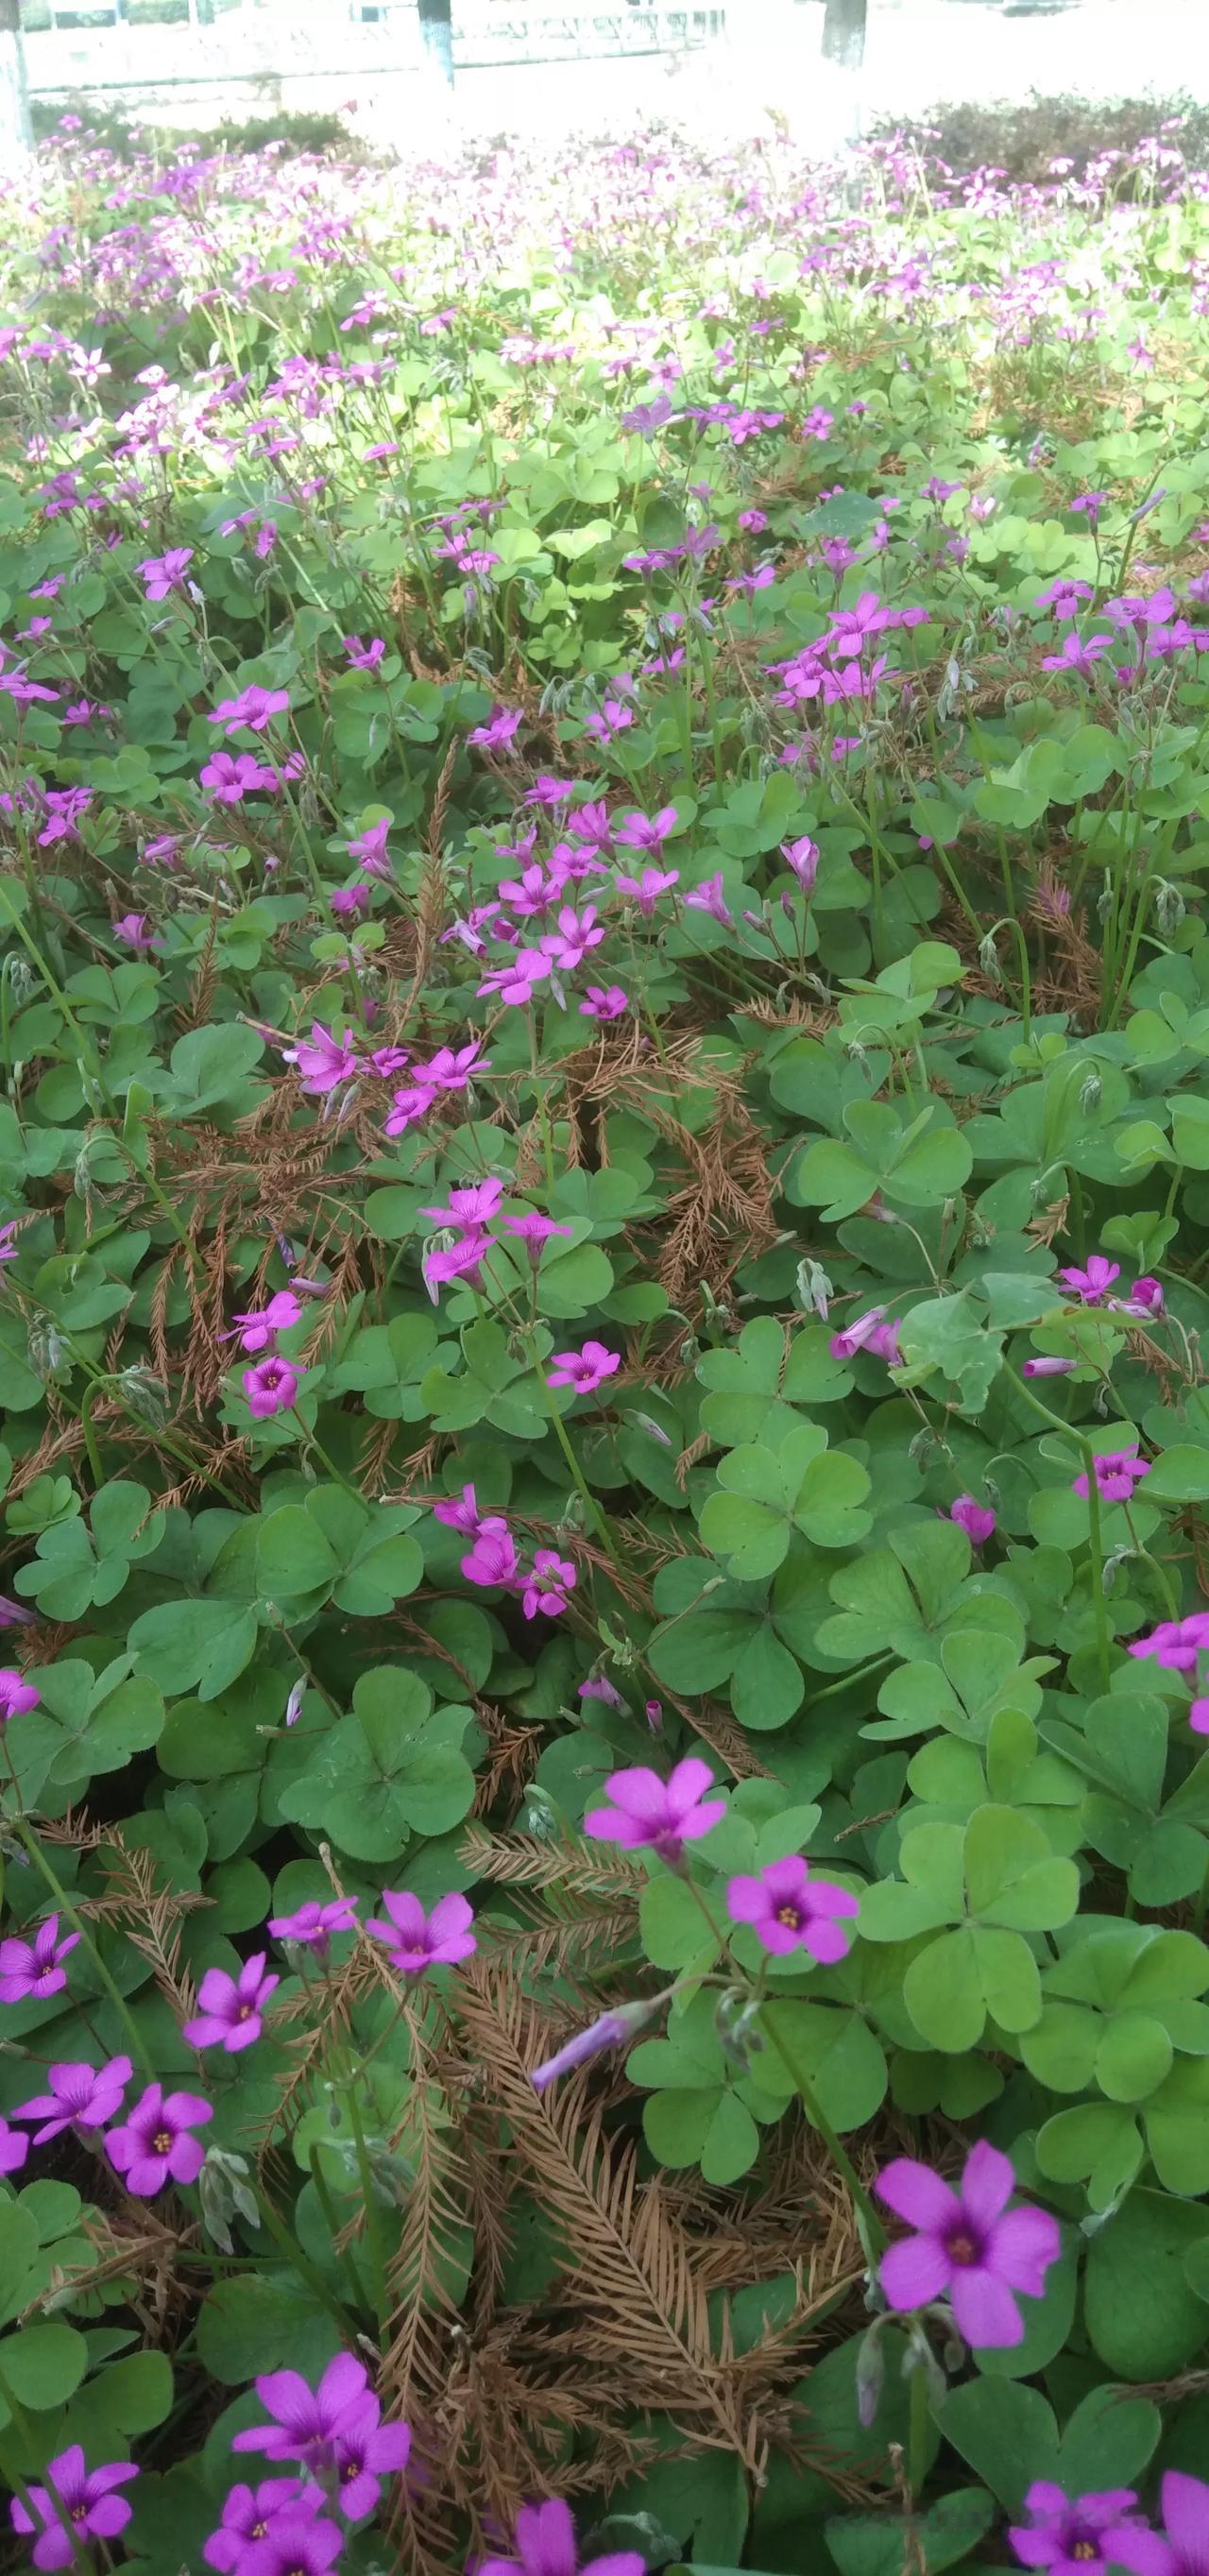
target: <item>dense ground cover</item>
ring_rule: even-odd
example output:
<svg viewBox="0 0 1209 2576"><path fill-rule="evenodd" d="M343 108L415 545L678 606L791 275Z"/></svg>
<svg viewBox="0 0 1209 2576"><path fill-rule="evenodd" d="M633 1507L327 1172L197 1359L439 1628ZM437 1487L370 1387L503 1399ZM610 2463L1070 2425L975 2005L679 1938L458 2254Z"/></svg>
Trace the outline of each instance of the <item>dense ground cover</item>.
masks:
<svg viewBox="0 0 1209 2576"><path fill-rule="evenodd" d="M295 2576L481 2561L570 2576L563 2498L612 2576L673 2562L858 2576L1010 2564L1204 2571L1209 2417L1209 1700L1199 1689L1208 1492L1209 956L1203 914L1209 619L1209 179L1186 173L1176 138L1016 192L884 152L829 178L774 141L707 166L671 142L384 173L261 159L118 165L72 128L9 202L1 401L0 1338L4 1570L0 2453L22 2560Z"/></svg>

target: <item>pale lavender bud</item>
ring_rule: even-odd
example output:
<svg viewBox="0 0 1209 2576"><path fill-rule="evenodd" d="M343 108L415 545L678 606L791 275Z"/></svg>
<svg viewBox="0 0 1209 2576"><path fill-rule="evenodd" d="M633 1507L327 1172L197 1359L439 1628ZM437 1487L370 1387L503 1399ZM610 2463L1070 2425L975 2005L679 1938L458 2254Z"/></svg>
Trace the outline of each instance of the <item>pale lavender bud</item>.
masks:
<svg viewBox="0 0 1209 2576"><path fill-rule="evenodd" d="M290 1729L297 1723L300 1716L306 1687L305 1678L299 1678L292 1687L287 1699L284 1715L284 1725Z"/></svg>
<svg viewBox="0 0 1209 2576"><path fill-rule="evenodd" d="M661 1995L648 2001L637 2001L608 2012L571 2037L555 2055L531 2072L531 2081L535 2090L541 2094L559 2077L601 2054L625 2045L634 2034L661 2011L666 1995Z"/></svg>
<svg viewBox="0 0 1209 2576"><path fill-rule="evenodd" d="M1031 1358L1024 1361L1021 1374L1026 1378L1057 1376L1072 1373L1078 1364L1074 1359L1068 1359L1048 1356Z"/></svg>

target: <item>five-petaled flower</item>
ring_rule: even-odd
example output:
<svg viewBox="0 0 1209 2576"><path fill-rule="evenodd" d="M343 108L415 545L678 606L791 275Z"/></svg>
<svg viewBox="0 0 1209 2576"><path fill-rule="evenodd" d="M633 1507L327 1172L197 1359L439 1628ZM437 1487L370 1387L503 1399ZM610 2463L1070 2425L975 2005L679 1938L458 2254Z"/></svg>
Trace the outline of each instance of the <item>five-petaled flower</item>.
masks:
<svg viewBox="0 0 1209 2576"><path fill-rule="evenodd" d="M33 2135L33 2145L45 2144L71 2126L85 2131L106 2126L119 2113L132 2072L132 2061L124 2055L109 2060L97 2070L85 2061L52 2062L46 2070L49 2092L32 2097L14 2108L14 2117L40 2122Z"/></svg>
<svg viewBox="0 0 1209 2576"><path fill-rule="evenodd" d="M373 1918L365 1928L387 1950L392 1965L405 1976L416 1977L432 1966L456 1964L476 1950L471 1906L459 1891L440 1897L428 1915L418 1897L409 1892L383 1892L382 1901L388 1919Z"/></svg>
<svg viewBox="0 0 1209 2576"><path fill-rule="evenodd" d="M876 2186L879 2197L916 2232L891 2246L882 2258L879 2275L883 2292L892 2309L913 2312L947 2296L959 2334L974 2348L1015 2346L1024 2339L1024 2323L1014 2294L1043 2295L1045 2274L1061 2251L1058 2223L1048 2212L1027 2205L1008 2209L1016 2178L1010 2159L983 2139L971 2149L956 2190L927 2164L900 2157L883 2169Z"/></svg>
<svg viewBox="0 0 1209 2576"><path fill-rule="evenodd" d="M1094 1453L1092 1462L1098 1494L1109 1502L1129 1501L1136 1482L1151 1472L1150 1463L1142 1460L1133 1452L1121 1450ZM1087 1499L1090 1489L1089 1474L1085 1471L1073 1480L1073 1490L1076 1495Z"/></svg>
<svg viewBox="0 0 1209 2576"><path fill-rule="evenodd" d="M1069 2498L1063 2489L1049 2480L1033 2481L1023 2498L1030 2524L1011 2528L1008 2537L1019 2561L1026 2567L1049 2570L1051 2576L1097 2576L1097 2571L1129 2570L1132 2576L1175 2576L1172 2550L1162 2536L1154 2532L1134 2509L1139 2501L1132 2489L1110 2490Z"/></svg>
<svg viewBox="0 0 1209 2576"><path fill-rule="evenodd" d="M205 2149L192 2132L210 2121L213 2107L202 2097L180 2090L165 2094L160 2082L152 2082L129 2112L123 2123L107 2131L105 2150L115 2170L123 2176L131 2193L144 2199L156 2195L170 2179L181 2185L195 2182L205 2159Z"/></svg>
<svg viewBox="0 0 1209 2576"><path fill-rule="evenodd" d="M562 2499L550 2499L545 2504L522 2507L516 2516L514 2557L489 2557L479 2562L474 2576L643 2576L644 2560L637 2552L620 2551L607 2553L580 2564L573 2519L568 2505Z"/></svg>
<svg viewBox="0 0 1209 2576"><path fill-rule="evenodd" d="M280 1982L278 1974L266 1973L266 1953L251 1954L234 1978L218 1966L204 1972L198 1992L199 2012L183 2024L182 2036L197 2049L220 2046L229 2053L239 2053L262 2036L264 2007Z"/></svg>
<svg viewBox="0 0 1209 2576"><path fill-rule="evenodd" d="M74 2444L47 2462L46 2484L31 2484L28 2491L33 2514L19 2498L10 2503L10 2518L14 2528L23 2535L37 2534L31 2554L34 2567L42 2571L66 2568L78 2561L78 2548L94 2537L106 2542L120 2533L131 2520L132 2504L116 2491L139 2475L136 2465L124 2462L110 2463L89 2471L82 2446Z"/></svg>
<svg viewBox="0 0 1209 2576"><path fill-rule="evenodd" d="M750 1926L765 1949L776 1956L804 1948L818 1964L835 1964L848 1954L853 1935L842 1927L860 1913L858 1897L832 1882L814 1877L804 1856L791 1855L767 1865L758 1875L735 1875L727 1885L727 1907L732 1920Z"/></svg>
<svg viewBox="0 0 1209 2576"><path fill-rule="evenodd" d="M585 1831L594 1837L614 1841L627 1848L649 1847L668 1864L678 1867L685 1843L707 1834L726 1814L726 1799L720 1795L706 1795L717 1785L707 1763L692 1755L677 1763L666 1783L648 1766L635 1766L612 1773L604 1783L610 1804L588 1810L584 1820Z"/></svg>
<svg viewBox="0 0 1209 2576"><path fill-rule="evenodd" d="M570 1386L579 1394L592 1393L621 1366L621 1354L611 1351L597 1340L589 1338L579 1352L569 1351L553 1354L553 1366L547 1373L546 1383L551 1387Z"/></svg>
<svg viewBox="0 0 1209 2576"><path fill-rule="evenodd" d="M67 1986L67 1972L62 1963L82 1938L79 1932L66 1932L60 1939L57 1914L51 1914L39 1926L31 1943L15 1935L0 1941L0 2004L12 2004L44 2000Z"/></svg>

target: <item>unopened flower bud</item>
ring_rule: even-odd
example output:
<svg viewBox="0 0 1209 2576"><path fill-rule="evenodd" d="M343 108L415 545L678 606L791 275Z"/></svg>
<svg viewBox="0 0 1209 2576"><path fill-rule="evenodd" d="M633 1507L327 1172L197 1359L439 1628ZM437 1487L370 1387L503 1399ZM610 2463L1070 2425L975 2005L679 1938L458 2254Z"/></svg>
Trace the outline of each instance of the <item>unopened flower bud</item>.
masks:
<svg viewBox="0 0 1209 2576"><path fill-rule="evenodd" d="M862 2339L856 2360L856 2387L858 2420L863 2429L869 2430L875 2422L884 2386L885 2362L881 2330L883 2320L879 2318L872 2323Z"/></svg>
<svg viewBox="0 0 1209 2576"><path fill-rule="evenodd" d="M984 975L999 985L1002 981L995 939L993 934L988 933L980 943L978 952L979 966Z"/></svg>
<svg viewBox="0 0 1209 2576"><path fill-rule="evenodd" d="M1079 1089L1078 1098L1080 1108L1086 1111L1094 1110L1100 1105L1103 1087L1100 1077L1094 1073L1090 1073L1085 1078Z"/></svg>
<svg viewBox="0 0 1209 2576"><path fill-rule="evenodd" d="M118 1374L114 1381L115 1390L129 1411L153 1428L162 1428L168 1417L168 1390L163 1380L145 1366L134 1364Z"/></svg>
<svg viewBox="0 0 1209 2576"><path fill-rule="evenodd" d="M720 1997L715 2011L715 2029L724 2053L730 2062L744 2074L749 2070L752 2057L761 2052L765 2044L758 2026L761 2005L758 1999L737 1988L727 1988Z"/></svg>
<svg viewBox="0 0 1209 2576"><path fill-rule="evenodd" d="M199 2178L199 2199L203 2225L214 2243L228 2256L235 2254L230 2221L237 2216L251 2229L258 2229L261 2223L257 2201L248 2180L249 2166L245 2157L211 2145L206 2154Z"/></svg>
<svg viewBox="0 0 1209 2576"><path fill-rule="evenodd" d="M814 1311L824 1322L828 1318L830 1298L834 1292L831 1279L819 1263L810 1256L799 1262L795 1283L797 1304L802 1311Z"/></svg>

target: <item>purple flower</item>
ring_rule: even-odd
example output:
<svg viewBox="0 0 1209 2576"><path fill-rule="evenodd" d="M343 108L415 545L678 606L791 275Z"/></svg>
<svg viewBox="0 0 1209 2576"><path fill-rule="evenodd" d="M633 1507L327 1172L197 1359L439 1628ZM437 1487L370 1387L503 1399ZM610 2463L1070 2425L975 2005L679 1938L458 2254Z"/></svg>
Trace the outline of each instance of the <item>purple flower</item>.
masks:
<svg viewBox="0 0 1209 2576"><path fill-rule="evenodd" d="M212 2106L202 2097L178 2090L165 2095L159 2082L149 2085L122 2125L110 2129L105 2140L106 2153L115 2170L125 2177L129 2191L138 2197L151 2198L171 2179L181 2185L195 2181L204 2161L205 2149L190 2132L212 2119Z"/></svg>
<svg viewBox="0 0 1209 2576"><path fill-rule="evenodd" d="M1100 491L1089 491L1073 499L1070 505L1073 514L1086 516L1089 524L1093 529L1097 525L1101 513L1109 498L1107 493Z"/></svg>
<svg viewBox="0 0 1209 2576"><path fill-rule="evenodd" d="M293 1406L299 1385L299 1373L282 1357L274 1355L243 1373L243 1392L254 1419L265 1419Z"/></svg>
<svg viewBox="0 0 1209 2576"><path fill-rule="evenodd" d="M34 1686L26 1681L19 1671L12 1668L0 1668L0 1726L14 1716L27 1712L40 1704L40 1694Z"/></svg>
<svg viewBox="0 0 1209 2576"><path fill-rule="evenodd" d="M384 1892L382 1901L389 1920L372 1919L365 1928L389 1950L392 1965L405 1976L417 1976L434 1965L455 1964L474 1952L478 1946L471 1928L473 1912L464 1895L454 1892L440 1898L428 1916L415 1894Z"/></svg>
<svg viewBox="0 0 1209 2576"><path fill-rule="evenodd" d="M553 1366L547 1374L546 1382L550 1387L571 1386L579 1393L592 1393L621 1366L621 1354L610 1351L598 1341L589 1338L579 1352L569 1351L553 1354Z"/></svg>
<svg viewBox="0 0 1209 2576"><path fill-rule="evenodd" d="M733 927L733 917L726 905L722 890L722 878L720 870L687 893L685 900L686 909L703 912L724 927Z"/></svg>
<svg viewBox="0 0 1209 2576"><path fill-rule="evenodd" d="M72 2126L85 2130L106 2126L119 2113L132 2072L131 2060L123 2054L106 2062L99 2070L82 2061L52 2062L47 2069L49 2093L35 2096L15 2108L14 2117L42 2122L34 2133L32 2144L43 2145Z"/></svg>
<svg viewBox="0 0 1209 2576"><path fill-rule="evenodd" d="M1041 669L1060 672L1074 670L1087 674L1109 649L1109 639L1101 634L1082 639L1073 627L1065 636L1057 653L1042 657Z"/></svg>
<svg viewBox="0 0 1209 2576"><path fill-rule="evenodd" d="M1101 2569L1128 2569L1136 2576L1172 2576L1172 2553L1166 2541L1130 2510L1138 2501L1132 2490L1111 2490L1069 2499L1061 2488L1048 2481L1035 2481L1023 2500L1032 2520L1029 2526L1011 2527L1008 2536L1019 2560L1027 2567L1050 2569L1053 2576L1088 2576Z"/></svg>
<svg viewBox="0 0 1209 2576"><path fill-rule="evenodd" d="M646 1765L624 1769L610 1775L604 1786L612 1804L590 1810L584 1818L585 1831L596 1838L614 1841L629 1849L649 1847L673 1867L679 1863L684 1843L707 1834L726 1813L725 1797L705 1795L716 1786L708 1765L696 1756L678 1762L666 1783Z"/></svg>
<svg viewBox="0 0 1209 2576"><path fill-rule="evenodd" d="M677 820L677 808L673 805L662 807L653 819L638 811L631 811L620 825L615 827L613 836L616 842L657 857L661 853L664 840L674 828Z"/></svg>
<svg viewBox="0 0 1209 2576"><path fill-rule="evenodd" d="M354 1930L358 1898L340 1897L326 1902L307 1900L290 1915L269 1919L267 1928L275 1937L313 1951L320 1957L326 1954L333 1934Z"/></svg>
<svg viewBox="0 0 1209 2576"><path fill-rule="evenodd" d="M1209 2484L1180 2471L1170 2470L1164 2474L1160 2494L1165 2536L1174 2549L1176 2562L1169 2576L1209 2576Z"/></svg>
<svg viewBox="0 0 1209 2576"><path fill-rule="evenodd" d="M373 638L367 645L358 634L342 638L348 661L353 668L373 672L385 656L386 646L383 638Z"/></svg>
<svg viewBox="0 0 1209 2576"><path fill-rule="evenodd" d="M483 1521L478 1510L475 1486L467 1483L458 1496L437 1500L432 1506L434 1518L443 1525L473 1538L477 1536Z"/></svg>
<svg viewBox="0 0 1209 2576"><path fill-rule="evenodd" d="M236 2562L238 2576L325 2576L341 2555L344 2537L336 2524L301 2507L274 2517L264 2537L253 2542Z"/></svg>
<svg viewBox="0 0 1209 2576"><path fill-rule="evenodd" d="M1059 1270L1058 1277L1076 1298L1085 1304L1095 1305L1101 1303L1110 1288L1120 1276L1120 1266L1099 1254L1091 1254L1085 1268L1071 1266Z"/></svg>
<svg viewBox="0 0 1209 2576"><path fill-rule="evenodd" d="M441 1286L464 1282L475 1292L482 1288L481 1264L487 1252L495 1245L497 1238L475 1231L446 1248L434 1247L425 1253L421 1266L426 1287L433 1303L438 1303Z"/></svg>
<svg viewBox="0 0 1209 2576"><path fill-rule="evenodd" d="M628 1007L628 997L622 988L615 986L604 988L589 986L586 990L586 997L579 1007L581 1015L593 1017L601 1022L611 1021L621 1016Z"/></svg>
<svg viewBox="0 0 1209 2576"><path fill-rule="evenodd" d="M215 801L228 805L238 804L245 795L273 784L273 773L249 753L232 754L219 750L212 754L199 773L201 784L209 789Z"/></svg>
<svg viewBox="0 0 1209 2576"><path fill-rule="evenodd" d="M489 1515L479 1523L471 1549L460 1561L461 1571L468 1581L484 1588L499 1585L510 1586L517 1577L518 1561L515 1543L502 1515Z"/></svg>
<svg viewBox="0 0 1209 2576"><path fill-rule="evenodd" d="M23 2133L13 2130L4 2119L0 2117L0 2176L18 2170L25 2162L28 2153L30 2141Z"/></svg>
<svg viewBox="0 0 1209 2576"><path fill-rule="evenodd" d="M652 919L658 897L679 884L679 871L662 869L652 865L644 868L639 878L619 871L614 881L618 892L634 900L644 918Z"/></svg>
<svg viewBox="0 0 1209 2576"><path fill-rule="evenodd" d="M525 1617L531 1618L538 1614L557 1615L567 1608L569 1592L576 1584L576 1568L572 1562L561 1560L555 1550L544 1548L535 1551L532 1573L525 1582L522 1597L522 1606Z"/></svg>
<svg viewBox="0 0 1209 2576"><path fill-rule="evenodd" d="M993 1509L979 1505L973 1497L962 1494L950 1505L949 1518L966 1532L973 1546L981 1546L994 1534L996 1519Z"/></svg>
<svg viewBox="0 0 1209 2576"><path fill-rule="evenodd" d="M552 2499L540 2505L522 2507L516 2517L515 2558L490 2558L480 2561L474 2576L643 2576L644 2559L636 2552L610 2552L580 2566L573 2520L568 2506L562 2499Z"/></svg>
<svg viewBox="0 0 1209 2576"><path fill-rule="evenodd" d="M148 914L131 912L114 920L111 926L114 938L136 954L148 954L161 947L163 943L153 932Z"/></svg>
<svg viewBox="0 0 1209 2576"><path fill-rule="evenodd" d="M1138 1312L1145 1316L1153 1317L1162 1313L1164 1309L1164 1292L1160 1281L1152 1276L1146 1275L1139 1278L1133 1285L1128 1303L1128 1310Z"/></svg>
<svg viewBox="0 0 1209 2576"><path fill-rule="evenodd" d="M810 836L806 835L781 845L782 854L805 892L812 890L816 880L820 856L819 847Z"/></svg>
<svg viewBox="0 0 1209 2576"><path fill-rule="evenodd" d="M292 1290L275 1291L264 1310L234 1313L232 1330L217 1336L221 1342L238 1336L242 1350L250 1354L269 1348L278 1332L289 1329L301 1321L304 1311L302 1303Z"/></svg>
<svg viewBox="0 0 1209 2576"><path fill-rule="evenodd" d="M803 1947L819 1964L833 1964L845 1957L853 1937L842 1929L841 1918L854 1918L860 1913L858 1898L831 1882L812 1878L806 1858L794 1854L770 1864L758 1876L738 1875L728 1880L727 1904L732 1920L751 1925L764 1948L774 1955L786 1955Z"/></svg>
<svg viewBox="0 0 1209 2576"><path fill-rule="evenodd" d="M226 2576L230 2570L242 2576L252 2545L267 2538L273 2526L285 2515L294 2523L305 2516L317 2517L325 2500L321 2488L297 2478L278 2478L260 2482L254 2489L244 2484L235 2485L224 2501L220 2526L203 2544L202 2555L206 2564Z"/></svg>
<svg viewBox="0 0 1209 2576"><path fill-rule="evenodd" d="M220 1968L211 1968L203 1974L198 1996L200 2012L183 2025L182 2037L199 2049L220 2045L229 2053L237 2053L257 2041L263 2030L263 2009L280 1982L278 1974L266 1974L266 1953L255 1953L244 1962L236 1978Z"/></svg>
<svg viewBox="0 0 1209 2576"><path fill-rule="evenodd" d="M1135 1641L1127 1649L1136 1658L1154 1656L1161 1669L1194 1671L1199 1653L1209 1648L1209 1613L1196 1612L1175 1621L1160 1621L1149 1636Z"/></svg>
<svg viewBox="0 0 1209 2576"><path fill-rule="evenodd" d="M381 2424L379 2400L368 2392L360 2407L347 2417L333 2440L339 2509L352 2522L360 2519L379 2505L383 2477L400 2473L407 2465L411 2443L410 2429L404 2422Z"/></svg>
<svg viewBox="0 0 1209 2576"><path fill-rule="evenodd" d="M222 701L208 720L214 724L222 724L228 732L242 726L259 733L265 731L274 716L288 710L290 704L289 693L284 690L270 690L254 685L246 688L235 697Z"/></svg>
<svg viewBox="0 0 1209 2576"><path fill-rule="evenodd" d="M1057 1376L1072 1373L1078 1364L1074 1359L1050 1356L1029 1358L1023 1362L1021 1374L1026 1378Z"/></svg>
<svg viewBox="0 0 1209 2576"><path fill-rule="evenodd" d="M1134 1484L1151 1471L1149 1463L1138 1458L1136 1454L1122 1450L1094 1454L1093 1462L1098 1494L1109 1502L1128 1501L1132 1496ZM1089 1494L1089 1476L1085 1472L1073 1480L1072 1489L1076 1495L1086 1498Z"/></svg>
<svg viewBox="0 0 1209 2576"><path fill-rule="evenodd" d="M531 2080L534 2090L541 2094L558 2078L599 2055L624 2044L649 2016L650 2009L644 2002L608 2011L572 2036L555 2054L532 2071Z"/></svg>
<svg viewBox="0 0 1209 2576"><path fill-rule="evenodd" d="M872 1355L880 1357L892 1366L900 1363L898 1320L884 1321L885 1308L875 1307L867 1311L846 1328L831 1337L828 1347L832 1356L845 1361L862 1348L867 1348Z"/></svg>
<svg viewBox="0 0 1209 2576"><path fill-rule="evenodd" d="M523 710L510 710L497 703L492 709L488 722L471 730L467 737L469 745L492 751L508 749L523 720Z"/></svg>
<svg viewBox="0 0 1209 2576"><path fill-rule="evenodd" d="M958 2192L923 2162L898 2157L883 2170L876 2187L880 2198L917 2232L890 2247L880 2263L880 2284L892 2309L912 2312L948 2295L959 2334L969 2345L982 2348L1015 2346L1024 2339L1024 2327L1013 2292L1042 2296L1045 2272L1060 2254L1059 2228L1051 2214L1028 2206L1006 2209L1016 2182L1010 2160L983 2140L967 2156Z"/></svg>
<svg viewBox="0 0 1209 2576"><path fill-rule="evenodd" d="M439 1225L476 1230L497 1215L503 1194L503 1183L498 1177L488 1177L479 1183L450 1190L448 1207L430 1206L420 1210L423 1215Z"/></svg>
<svg viewBox="0 0 1209 2576"><path fill-rule="evenodd" d="M238 2432L232 2439L233 2450L262 2452L269 2460L292 2460L316 2474L332 2465L331 2444L346 2424L357 2419L369 2393L367 2367L347 2352L340 2352L328 2363L315 2390L297 2371L285 2369L256 2377L256 2395L273 2421Z"/></svg>
<svg viewBox="0 0 1209 2576"><path fill-rule="evenodd" d="M627 1704L623 1696L606 1676L601 1674L579 1683L577 1695L581 1700L596 1700L615 1709L624 1710Z"/></svg>
<svg viewBox="0 0 1209 2576"><path fill-rule="evenodd" d="M146 559L136 567L145 584L146 596L149 601L159 601L169 596L172 590L183 587L187 568L193 559L194 549L185 547L170 549L161 558Z"/></svg>
<svg viewBox="0 0 1209 2576"><path fill-rule="evenodd" d="M51 1914L39 1927L31 1944L16 1936L0 1941L0 2003L13 2004L30 2000L41 2001L66 1987L68 1974L61 1964L82 1938L78 1931L58 1937L58 1914Z"/></svg>
<svg viewBox="0 0 1209 2576"><path fill-rule="evenodd" d="M327 1093L355 1073L357 1066L356 1054L347 1039L338 1039L322 1023L313 1022L309 1039L299 1038L293 1047L282 1049L283 1061L297 1067L303 1092L318 1097Z"/></svg>
<svg viewBox="0 0 1209 2576"><path fill-rule="evenodd" d="M543 1245L554 1236L571 1237L574 1229L569 1225L556 1222L538 1211L529 1211L521 1216L504 1216L503 1223L513 1237L525 1245L530 1263L535 1270L539 1266Z"/></svg>
<svg viewBox="0 0 1209 2576"><path fill-rule="evenodd" d="M114 2491L140 2474L133 2463L111 2463L89 2472L82 2447L76 2444L49 2461L46 2472L47 2485L31 2485L29 2491L34 2517L18 2499L9 2508L12 2525L21 2534L38 2533L31 2555L37 2569L56 2569L70 2566L76 2554L66 2525L72 2526L79 2544L93 2538L110 2539L120 2533L131 2519L132 2505Z"/></svg>

